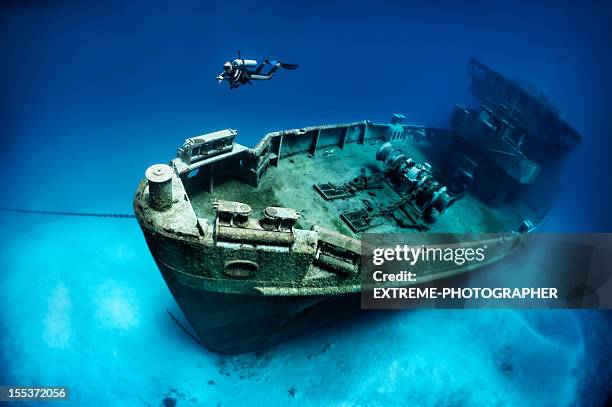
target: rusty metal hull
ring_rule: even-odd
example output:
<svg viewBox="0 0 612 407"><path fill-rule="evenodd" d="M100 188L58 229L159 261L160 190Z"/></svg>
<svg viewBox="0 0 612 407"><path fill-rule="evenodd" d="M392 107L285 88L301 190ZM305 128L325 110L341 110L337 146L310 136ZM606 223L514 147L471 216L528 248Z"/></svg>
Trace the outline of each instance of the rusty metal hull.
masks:
<svg viewBox="0 0 612 407"><path fill-rule="evenodd" d="M198 282L199 277L188 272L190 259L196 256L197 247L177 239L173 239L164 234L151 229L138 217L148 246L169 290L193 329L200 343L210 351L223 354L238 354L259 351L361 311L359 292L334 295L265 295L254 289L245 288L238 292L227 292L228 280L209 280L205 288L185 280L186 274ZM200 269L201 274L206 274L206 270Z"/></svg>
<svg viewBox="0 0 612 407"><path fill-rule="evenodd" d="M195 332L202 345L212 352L224 354L238 354L259 351L340 319L350 316L360 311L360 294L348 294L332 296L280 296L272 297L259 294L240 294L219 292L197 289L183 283L177 279L172 269L158 262L158 266L170 291Z"/></svg>

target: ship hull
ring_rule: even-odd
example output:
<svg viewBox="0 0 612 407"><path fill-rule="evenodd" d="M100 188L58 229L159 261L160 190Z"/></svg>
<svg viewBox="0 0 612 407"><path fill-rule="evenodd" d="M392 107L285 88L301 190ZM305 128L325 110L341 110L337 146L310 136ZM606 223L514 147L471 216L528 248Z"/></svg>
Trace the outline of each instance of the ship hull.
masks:
<svg viewBox="0 0 612 407"><path fill-rule="evenodd" d="M200 343L210 351L223 354L238 354L259 351L340 319L347 317L360 311L360 297L359 293L328 296L267 296L259 294L247 294L225 293L198 289L182 283L175 275L175 271L158 261L158 266L173 296L195 332Z"/></svg>

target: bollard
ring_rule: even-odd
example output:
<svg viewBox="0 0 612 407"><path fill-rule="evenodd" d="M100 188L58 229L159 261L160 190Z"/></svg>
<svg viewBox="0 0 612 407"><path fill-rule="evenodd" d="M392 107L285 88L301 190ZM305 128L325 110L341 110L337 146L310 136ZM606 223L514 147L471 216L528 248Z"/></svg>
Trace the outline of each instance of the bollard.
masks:
<svg viewBox="0 0 612 407"><path fill-rule="evenodd" d="M149 205L156 210L163 211L169 209L172 205L173 201L172 190L172 185L173 169L169 166L165 164L156 164L151 166L147 169L145 174L148 181L149 193Z"/></svg>

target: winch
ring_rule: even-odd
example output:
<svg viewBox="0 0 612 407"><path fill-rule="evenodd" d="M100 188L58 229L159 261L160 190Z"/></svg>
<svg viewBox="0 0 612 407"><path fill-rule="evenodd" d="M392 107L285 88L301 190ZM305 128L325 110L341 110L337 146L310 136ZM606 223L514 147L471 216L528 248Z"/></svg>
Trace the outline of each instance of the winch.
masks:
<svg viewBox="0 0 612 407"><path fill-rule="evenodd" d="M422 164L415 162L413 158L406 155L398 148L387 142L380 147L376 154L376 159L383 162L385 175L388 179L397 189L402 195L412 195L414 203L425 213L430 213L434 207L441 214L454 202L456 198L448 192L447 187L441 184L433 175L431 165L426 162Z"/></svg>

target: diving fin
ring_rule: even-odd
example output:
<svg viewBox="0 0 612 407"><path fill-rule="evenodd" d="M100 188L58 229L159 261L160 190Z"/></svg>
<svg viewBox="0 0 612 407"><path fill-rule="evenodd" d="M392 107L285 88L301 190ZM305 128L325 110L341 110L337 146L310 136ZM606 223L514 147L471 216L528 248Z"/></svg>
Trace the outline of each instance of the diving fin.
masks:
<svg viewBox="0 0 612 407"><path fill-rule="evenodd" d="M268 59L264 60L265 65L266 64L273 65L278 65L286 69L292 70L298 68L299 65L295 64L291 64L285 63L281 61L273 60L269 60Z"/></svg>
<svg viewBox="0 0 612 407"><path fill-rule="evenodd" d="M291 64L280 62L279 62L281 67L285 68L290 70L297 69L299 65L297 64Z"/></svg>

